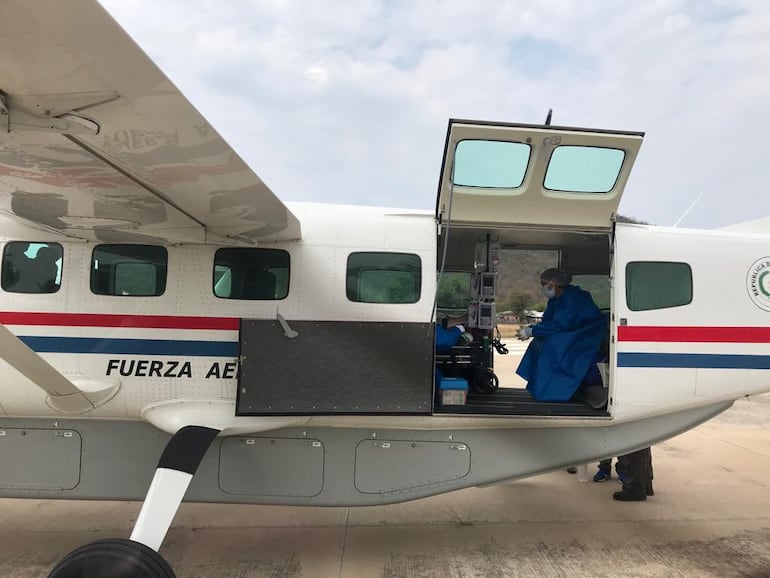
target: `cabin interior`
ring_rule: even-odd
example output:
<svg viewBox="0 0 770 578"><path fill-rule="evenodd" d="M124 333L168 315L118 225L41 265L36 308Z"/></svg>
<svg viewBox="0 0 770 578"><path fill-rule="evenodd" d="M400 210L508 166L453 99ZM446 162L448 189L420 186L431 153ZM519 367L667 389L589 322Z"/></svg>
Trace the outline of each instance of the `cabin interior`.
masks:
<svg viewBox="0 0 770 578"><path fill-rule="evenodd" d="M540 293L539 273L550 267L559 267L573 274L573 283L590 292L597 306L609 316L611 303L610 294L611 238L607 231L525 227L486 227L469 224L444 227L439 238L437 273L439 280L436 314L437 321L469 318L465 330L474 337L471 343L460 342L449 350L436 353L436 390L434 414L608 417L609 376L599 392L594 386L587 397L583 388L568 402L539 402L525 388L525 382L514 374L519 359L504 364L503 355L519 358L528 342L519 342L515 334L519 326L538 322L537 316L510 309L516 304L532 303L523 310L542 309L548 300ZM442 378L459 378L459 386L468 383L467 395L441 391ZM609 356L609 323L605 347ZM484 310L480 316L474 312Z"/></svg>

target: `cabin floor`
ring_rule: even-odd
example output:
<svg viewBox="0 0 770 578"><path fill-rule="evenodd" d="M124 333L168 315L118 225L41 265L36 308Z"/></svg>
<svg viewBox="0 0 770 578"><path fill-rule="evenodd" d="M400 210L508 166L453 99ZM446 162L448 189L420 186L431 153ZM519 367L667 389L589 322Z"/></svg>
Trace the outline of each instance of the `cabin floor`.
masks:
<svg viewBox="0 0 770 578"><path fill-rule="evenodd" d="M475 393L469 390L465 405L442 405L437 397L432 411L436 414L522 416L567 417L610 417L605 407L597 410L582 401L557 402L542 402L535 400L525 388L527 383L515 373L521 359L529 342L522 342L508 339L509 354L503 355L494 355L494 371L499 381L500 388L491 393ZM456 347L454 357L456 362L470 364L473 356L468 353L468 348ZM447 356L438 356L444 358L444 369L447 375L454 375L451 364L446 361Z"/></svg>
<svg viewBox="0 0 770 578"><path fill-rule="evenodd" d="M434 414L508 415L562 417L609 417L609 413L604 409L595 409L582 402L540 402L534 399L527 390L520 388L500 388L492 393L477 393L469 392L465 405L442 405L439 401L434 406Z"/></svg>

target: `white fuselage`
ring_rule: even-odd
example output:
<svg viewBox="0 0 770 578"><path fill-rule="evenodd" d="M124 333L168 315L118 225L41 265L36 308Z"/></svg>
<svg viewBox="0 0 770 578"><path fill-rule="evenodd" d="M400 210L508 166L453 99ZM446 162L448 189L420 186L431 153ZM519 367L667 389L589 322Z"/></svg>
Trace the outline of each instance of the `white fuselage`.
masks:
<svg viewBox="0 0 770 578"><path fill-rule="evenodd" d="M213 294L212 266L216 245L168 246L168 279L165 293L157 297L99 296L89 290L89 273L93 243L65 242L60 291L50 294L1 293L3 323L24 338L56 338L42 356L75 383L121 383L115 398L82 417L138 419L157 406L197 400L217 407L212 413L240 432L296 424L417 429L534 427L546 420L549 426L602 425L690 408L770 390L766 367L770 352L766 331L768 313L748 297L747 281L752 264L761 259L768 245L765 236L618 225L615 238L612 284L611 351L609 369L610 418L541 418L506 416L481 417L469 416L321 415L275 418L236 418L234 408L238 379L239 319L275 319L279 313L291 325L292 321L333 321L429 323L433 320L436 270L436 224L432 214L389 209L311 204L290 205L303 224L303 240L267 245L290 252L291 273L288 297L273 302L220 299ZM422 288L418 302L410 304L355 303L345 297L346 256L355 251L400 251L418 254L422 264ZM692 302L684 306L631 312L626 304L626 264L631 261L672 261L689 263L694 278ZM57 416L45 403L45 393L3 361L0 414L8 416ZM130 354L112 347L128 340L144 345L143 353ZM78 353L87 342L102 341L96 352ZM34 233L24 240L41 242L56 240ZM155 342L179 351L166 354L152 347ZM164 418L155 423L164 429L174 429Z"/></svg>

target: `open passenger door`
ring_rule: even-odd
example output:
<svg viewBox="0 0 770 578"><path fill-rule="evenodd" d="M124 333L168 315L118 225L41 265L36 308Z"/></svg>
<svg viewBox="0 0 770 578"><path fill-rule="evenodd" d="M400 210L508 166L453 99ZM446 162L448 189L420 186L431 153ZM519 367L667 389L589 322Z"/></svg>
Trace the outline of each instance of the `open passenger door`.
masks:
<svg viewBox="0 0 770 578"><path fill-rule="evenodd" d="M538 125L506 124L451 119L449 123L438 193L436 216L443 224L484 226L490 228L518 226L553 229L609 230L645 133L611 131Z"/></svg>

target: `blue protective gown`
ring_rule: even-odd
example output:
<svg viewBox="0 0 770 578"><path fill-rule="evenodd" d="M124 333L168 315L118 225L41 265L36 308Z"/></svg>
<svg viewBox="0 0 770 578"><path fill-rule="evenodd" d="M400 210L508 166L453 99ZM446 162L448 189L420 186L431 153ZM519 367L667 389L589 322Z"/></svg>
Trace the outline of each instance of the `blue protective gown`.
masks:
<svg viewBox="0 0 770 578"><path fill-rule="evenodd" d="M533 326L533 339L521 361L516 373L527 381L527 389L538 401L568 401L578 388L596 357L607 330L607 318L594 303L590 293L572 285L565 288L561 296L550 298L541 323Z"/></svg>

